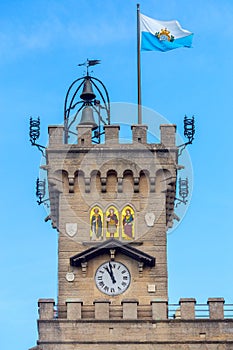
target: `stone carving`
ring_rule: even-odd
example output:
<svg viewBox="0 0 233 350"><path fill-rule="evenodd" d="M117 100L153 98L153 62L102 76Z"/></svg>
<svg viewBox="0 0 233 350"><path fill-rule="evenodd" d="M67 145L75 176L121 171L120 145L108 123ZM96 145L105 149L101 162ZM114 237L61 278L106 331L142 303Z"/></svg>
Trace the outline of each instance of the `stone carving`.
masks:
<svg viewBox="0 0 233 350"><path fill-rule="evenodd" d="M66 280L69 282L73 282L75 278L74 273L72 272L67 272L66 276Z"/></svg>
<svg viewBox="0 0 233 350"><path fill-rule="evenodd" d="M73 237L77 232L77 223L66 223L66 233L71 237Z"/></svg>
<svg viewBox="0 0 233 350"><path fill-rule="evenodd" d="M153 227L155 222L155 214L151 212L147 212L145 215L145 220L148 227Z"/></svg>

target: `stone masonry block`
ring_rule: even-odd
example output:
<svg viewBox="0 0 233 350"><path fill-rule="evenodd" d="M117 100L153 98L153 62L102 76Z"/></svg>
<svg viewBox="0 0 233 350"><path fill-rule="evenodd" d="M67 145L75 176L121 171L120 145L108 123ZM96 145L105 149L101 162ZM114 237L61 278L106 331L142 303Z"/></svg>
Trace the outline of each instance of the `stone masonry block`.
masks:
<svg viewBox="0 0 233 350"><path fill-rule="evenodd" d="M120 126L118 125L106 125L104 126L105 136L105 142L106 144L113 143L115 144L119 143L119 134Z"/></svg>
<svg viewBox="0 0 233 350"><path fill-rule="evenodd" d="M67 319L69 319L76 320L81 319L82 312L81 311L83 310L81 310L83 303L81 299L68 299L66 300L67 312Z"/></svg>
<svg viewBox="0 0 233 350"><path fill-rule="evenodd" d="M59 125L48 126L49 140L49 147L51 147L61 145L63 144L63 135L64 127Z"/></svg>
<svg viewBox="0 0 233 350"><path fill-rule="evenodd" d="M165 125L160 125L161 139L161 143L166 147L174 147L176 142L176 125L170 124L163 124Z"/></svg>
<svg viewBox="0 0 233 350"><path fill-rule="evenodd" d="M148 126L146 125L133 125L131 126L132 134L133 143L139 143L146 144L147 142L147 132Z"/></svg>
<svg viewBox="0 0 233 350"><path fill-rule="evenodd" d="M134 299L123 299L121 303L123 306L123 319L137 319L137 310L138 300Z"/></svg>
<svg viewBox="0 0 233 350"><path fill-rule="evenodd" d="M54 299L40 299L38 300L39 314L39 318L45 320L53 320L54 316L54 307L55 303Z"/></svg>
<svg viewBox="0 0 233 350"><path fill-rule="evenodd" d="M151 301L152 311L152 319L155 320L164 320L168 318L168 304L167 300L153 300Z"/></svg>
<svg viewBox="0 0 233 350"><path fill-rule="evenodd" d="M99 299L94 301L95 309L95 319L103 320L104 319L109 319L109 307L110 301L108 300L103 299Z"/></svg>
<svg viewBox="0 0 233 350"><path fill-rule="evenodd" d="M224 298L209 298L207 302L209 306L209 315L210 319L224 319L224 302L225 302Z"/></svg>
<svg viewBox="0 0 233 350"><path fill-rule="evenodd" d="M179 302L180 306L181 314L181 319L195 319L195 308L196 300L193 298L181 298Z"/></svg>
<svg viewBox="0 0 233 350"><path fill-rule="evenodd" d="M78 139L78 146L90 147L92 144L92 126L86 125L77 125Z"/></svg>

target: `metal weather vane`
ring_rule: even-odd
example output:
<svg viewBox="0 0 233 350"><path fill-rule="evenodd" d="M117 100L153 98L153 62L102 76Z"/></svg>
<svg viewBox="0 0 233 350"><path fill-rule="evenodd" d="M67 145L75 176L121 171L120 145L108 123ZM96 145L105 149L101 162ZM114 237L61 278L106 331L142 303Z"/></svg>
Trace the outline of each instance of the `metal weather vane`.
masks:
<svg viewBox="0 0 233 350"><path fill-rule="evenodd" d="M87 75L89 74L89 70L88 69L90 66L94 66L101 63L101 60L91 60L87 59L84 63L81 63L76 66L85 66L87 68Z"/></svg>

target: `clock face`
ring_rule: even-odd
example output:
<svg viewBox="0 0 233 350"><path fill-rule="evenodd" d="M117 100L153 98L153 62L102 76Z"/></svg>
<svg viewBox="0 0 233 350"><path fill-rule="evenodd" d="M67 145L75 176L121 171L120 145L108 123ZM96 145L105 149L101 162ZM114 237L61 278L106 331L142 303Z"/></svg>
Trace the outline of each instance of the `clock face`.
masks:
<svg viewBox="0 0 233 350"><path fill-rule="evenodd" d="M95 277L95 282L97 287L101 292L111 296L118 295L124 292L129 287L131 278L130 273L127 267L123 264L119 262L113 261L108 261L99 266L96 272Z"/></svg>

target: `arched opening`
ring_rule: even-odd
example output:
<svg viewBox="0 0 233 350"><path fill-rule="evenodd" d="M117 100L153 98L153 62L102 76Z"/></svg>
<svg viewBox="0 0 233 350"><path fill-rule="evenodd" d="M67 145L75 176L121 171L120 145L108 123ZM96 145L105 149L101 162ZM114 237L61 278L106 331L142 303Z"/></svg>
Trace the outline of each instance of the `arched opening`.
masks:
<svg viewBox="0 0 233 350"><path fill-rule="evenodd" d="M140 173L139 188L139 192L142 197L148 197L150 189L149 174L149 172L145 170L142 170Z"/></svg>
<svg viewBox="0 0 233 350"><path fill-rule="evenodd" d="M55 185L58 191L60 191L64 193L68 193L69 191L69 185L68 176L68 172L64 170L58 170L54 173L54 177L51 178L52 182L54 182Z"/></svg>
<svg viewBox="0 0 233 350"><path fill-rule="evenodd" d="M106 187L108 195L109 194L116 195L117 191L117 174L115 170L109 170L107 173L107 183Z"/></svg>
<svg viewBox="0 0 233 350"><path fill-rule="evenodd" d="M96 170L94 170L93 172L92 170L91 177L91 182L90 187L91 185L90 189L91 193L96 193L100 194L101 192L101 185L100 176L100 172Z"/></svg>
<svg viewBox="0 0 233 350"><path fill-rule="evenodd" d="M171 177L171 172L166 169L161 169L156 172L156 186L155 184L156 189L156 193L160 193L164 191L166 191L168 182L170 177Z"/></svg>
<svg viewBox="0 0 233 350"><path fill-rule="evenodd" d="M125 170L123 174L123 193L129 195L134 193L134 185L133 172L130 170Z"/></svg>
<svg viewBox="0 0 233 350"><path fill-rule="evenodd" d="M84 193L85 191L85 190L84 173L80 170L79 170L75 172L74 185L74 192L77 193Z"/></svg>

